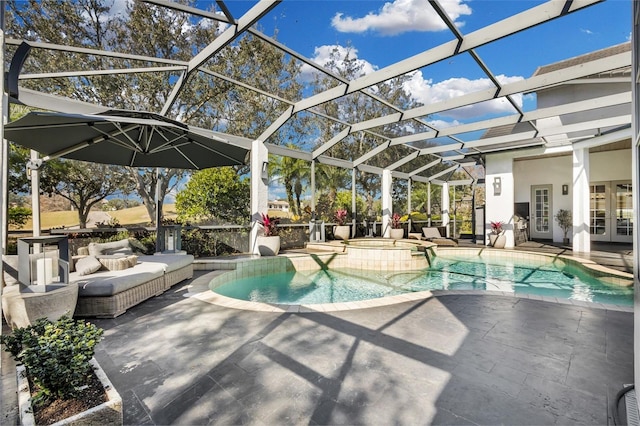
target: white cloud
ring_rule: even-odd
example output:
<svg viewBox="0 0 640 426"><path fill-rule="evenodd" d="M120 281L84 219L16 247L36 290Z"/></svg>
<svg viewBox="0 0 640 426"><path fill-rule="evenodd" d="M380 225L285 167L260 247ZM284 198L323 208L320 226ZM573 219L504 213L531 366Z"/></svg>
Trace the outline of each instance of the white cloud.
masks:
<svg viewBox="0 0 640 426"><path fill-rule="evenodd" d="M314 55L311 60L325 68L337 73L342 70L344 65L343 61L348 55L350 59L355 59L363 75L375 72L378 67L365 60L358 58L358 50L352 47L346 47L338 45L323 45L314 49ZM311 80L311 75L316 72L314 68L304 63L301 70L304 79L308 81ZM339 59L332 63L332 55Z"/></svg>
<svg viewBox="0 0 640 426"><path fill-rule="evenodd" d="M483 78L472 80L465 78L452 78L435 83L430 79L425 79L421 71L415 71L409 80L405 83L404 87L413 97L417 101L425 105L441 102L474 92L494 87L493 83L487 78ZM443 112L438 114L440 118L451 118L453 122L441 121L433 125L439 128L457 124L456 120L460 120L492 114L514 113L513 106L506 99L502 98ZM363 74L368 74L378 70L377 66L363 59L358 58L358 50L353 47L346 47L338 45L325 45L315 48L314 55L311 59L318 64L335 72L339 71L342 65L341 60L332 61L332 55L343 60L347 55L359 63ZM523 77L498 75L497 79L502 85L525 79ZM311 67L305 64L302 68L303 78L307 81L311 81L311 75L316 71ZM523 95L514 95L513 98L520 107L523 103Z"/></svg>
<svg viewBox="0 0 640 426"><path fill-rule="evenodd" d="M341 32L363 33L370 30L385 35L395 35L410 31L440 31L446 29L446 26L428 3L423 0L396 0L388 2L377 12L369 12L366 16L359 18L353 18L342 13L337 13L332 20L332 27ZM464 15L471 15L472 11L468 5L464 4L464 0L441 0L440 3L450 18L459 27L463 26L464 22L457 19Z"/></svg>
<svg viewBox="0 0 640 426"><path fill-rule="evenodd" d="M580 29L580 31L588 35L593 35L594 33L594 32L588 29Z"/></svg>
<svg viewBox="0 0 640 426"><path fill-rule="evenodd" d="M456 126L462 124L457 120L450 121L438 120L428 120L427 123L437 129L443 129L449 127Z"/></svg>
<svg viewBox="0 0 640 426"><path fill-rule="evenodd" d="M493 83L487 78L472 80L465 78L452 78L435 83L430 79L424 79L421 71L416 71L411 78L405 85L405 89L418 101L426 105L441 102L467 94L493 87ZM481 116L489 114L514 112L511 104L506 99L502 98L439 113L440 116L456 119L462 119ZM523 80L524 77L499 75L495 77L502 84ZM518 105L522 107L522 95L513 95L514 99Z"/></svg>

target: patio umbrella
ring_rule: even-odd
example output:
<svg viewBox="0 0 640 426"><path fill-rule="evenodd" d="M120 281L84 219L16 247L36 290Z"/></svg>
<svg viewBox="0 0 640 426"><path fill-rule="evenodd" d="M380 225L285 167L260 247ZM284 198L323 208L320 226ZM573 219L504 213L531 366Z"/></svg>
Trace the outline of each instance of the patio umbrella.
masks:
<svg viewBox="0 0 640 426"><path fill-rule="evenodd" d="M98 163L136 167L157 167L184 169L202 169L221 166L241 165L246 163L250 146L245 139L190 126L153 113L124 110L110 110L97 114L81 114L46 112L32 112L4 127L4 138L43 154L43 161L59 157ZM160 224L158 192L156 187L156 200L158 204L156 220ZM155 245L160 248L160 237Z"/></svg>
<svg viewBox="0 0 640 426"><path fill-rule="evenodd" d="M18 144L39 152L47 159L60 157L91 162L138 167L160 167L184 169L203 169L213 167L245 164L248 152L247 148L228 141L223 134L190 126L153 113L122 110L110 110L101 114L77 114L42 112L32 112L20 119L5 126L5 138Z"/></svg>

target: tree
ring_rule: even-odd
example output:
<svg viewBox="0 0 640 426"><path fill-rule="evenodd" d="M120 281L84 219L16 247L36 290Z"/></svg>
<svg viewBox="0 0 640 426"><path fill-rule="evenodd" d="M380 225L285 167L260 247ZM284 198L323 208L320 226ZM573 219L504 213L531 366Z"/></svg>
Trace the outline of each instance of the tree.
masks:
<svg viewBox="0 0 640 426"><path fill-rule="evenodd" d="M30 0L27 7L23 2L10 1L9 32L15 37L54 43L77 45L90 48L118 50L156 57L159 49L163 58L188 60L193 54L193 44L196 40L201 47L215 38L215 26L195 28L192 38L183 36L182 30L189 27L187 15L137 2L126 5L130 13L128 19L122 19L110 13L113 2L103 0L49 1L43 2ZM45 92L55 90L57 94L113 107L138 110L160 111L171 89L171 85L165 84L171 76L164 73L149 73L142 77L135 75L100 76L63 79L56 79L54 84L47 80L34 80L24 85ZM110 64L114 68L125 68L132 65L120 59L68 54L45 53L34 49L24 69L32 67L40 72L57 71L68 69L100 69ZM131 168L127 169L117 168L117 173L129 172L129 178L135 182L140 196L144 201L151 221L155 223L155 190L156 174ZM161 191L161 203L166 194L175 188L176 182L185 175L185 171L169 169L159 175ZM131 36L144 33L145 37ZM150 13L150 8L158 13Z"/></svg>
<svg viewBox="0 0 640 426"><path fill-rule="evenodd" d="M164 169L157 175L156 169L146 168L139 169L127 168L129 175L135 179L135 186L138 194L141 198L152 223L156 223L156 209L157 205L155 197L156 186L158 181L160 182L160 199L158 201L161 211L164 203L164 196L169 193L175 190L181 181L189 175L189 171L177 169Z"/></svg>
<svg viewBox="0 0 640 426"><path fill-rule="evenodd" d="M15 226L20 227L25 224L32 214L32 212L30 208L19 206L12 206L8 208L8 214L7 221L8 225L12 225Z"/></svg>
<svg viewBox="0 0 640 426"><path fill-rule="evenodd" d="M318 106L322 112L341 121L337 122L324 119L317 121L320 134L318 147L344 129L344 123L355 123L394 113L396 110L363 93L356 92ZM342 141L327 151L328 155L349 160L355 160L386 141L371 132L360 131L349 135ZM403 86L410 76L401 76L371 87L367 91L375 94L389 103L403 109L410 109L420 105ZM353 80L364 75L364 64L355 57L351 45L343 49L334 48L324 66L346 80ZM359 172L355 179L361 193L365 196L368 212L374 211L374 200L380 189L380 176L376 174ZM386 167L414 151L404 146L395 146L387 149L366 162L377 167ZM406 126L416 126L415 122L402 122L386 125L379 129L375 129L375 133L390 138L406 132ZM336 81L333 77L317 74L314 83L314 90L318 92L326 90L334 86Z"/></svg>
<svg viewBox="0 0 640 426"><path fill-rule="evenodd" d="M39 1L31 0L27 3L13 0L9 4L8 35L12 37L122 52L174 60L187 61L214 41L218 34L218 22L143 2L127 2L127 17L115 17L111 10L113 0ZM255 138L290 105L281 99L295 101L302 98L302 84L299 79L301 63L258 38L246 33L233 48L224 49L206 62L206 71L197 71L189 75L181 92L166 115L192 125ZM67 96L116 108L162 112L178 76L176 72L159 71L140 74L122 74L23 81L26 87ZM35 48L25 66L25 71L41 73L54 71L109 68L124 69L137 66L148 67L147 63L127 59L57 52L43 52ZM155 173L143 174L136 170L129 170L131 179L137 181L137 189L147 208L151 221L155 220ZM294 142L306 133L299 131L306 121L304 114L293 118L284 129L271 137L268 142L280 144ZM213 77L207 71L219 72L258 88L275 94L280 98L271 98ZM168 169L159 175L162 200L185 172ZM304 185L299 180L294 185L298 203ZM196 0L179 0L183 4L195 6Z"/></svg>
<svg viewBox="0 0 640 426"><path fill-rule="evenodd" d="M349 172L345 169L324 164L318 164L316 168L316 179L319 196L316 197L318 201L316 209L320 217L330 221L333 220L334 213L337 207L336 203L338 192L346 186L349 181Z"/></svg>
<svg viewBox="0 0 640 426"><path fill-rule="evenodd" d="M179 221L189 221L245 224L249 218L250 184L248 179L242 179L236 170L231 167L220 167L207 169L195 172L187 183L185 189L179 192L176 197L176 209Z"/></svg>
<svg viewBox="0 0 640 426"><path fill-rule="evenodd" d="M70 160L61 160L61 161L45 163L44 169L48 179L41 188L43 192L57 194L69 200L73 206L77 209L80 226L82 228L86 227L87 219L90 211L93 206L110 195L127 194L133 190L133 183L122 167L118 167Z"/></svg>
<svg viewBox="0 0 640 426"><path fill-rule="evenodd" d="M293 214L297 216L302 216L301 196L310 177L310 171L309 164L303 160L289 157L271 156L269 163L270 174L275 175L277 180L281 181L285 188L288 203ZM290 144L288 147L292 147Z"/></svg>

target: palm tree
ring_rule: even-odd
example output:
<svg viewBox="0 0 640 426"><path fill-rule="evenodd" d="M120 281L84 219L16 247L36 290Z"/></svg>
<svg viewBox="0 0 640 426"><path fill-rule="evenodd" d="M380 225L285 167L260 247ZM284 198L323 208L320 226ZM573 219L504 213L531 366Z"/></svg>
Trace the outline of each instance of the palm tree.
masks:
<svg viewBox="0 0 640 426"><path fill-rule="evenodd" d="M301 196L304 191L306 182L308 182L310 174L309 165L304 160L288 157L277 157L273 156L269 163L270 174L276 176L275 180L280 180L284 186L287 196L287 200L294 215L300 216L302 211L301 202Z"/></svg>
<svg viewBox="0 0 640 426"><path fill-rule="evenodd" d="M317 210L326 216L327 219L333 218L333 214L331 213L334 209L334 205L340 188L345 188L349 180L349 172L345 169L322 164L319 164L316 169L316 180L317 184L320 189L319 194L326 194L326 197L323 196L324 202L319 202Z"/></svg>

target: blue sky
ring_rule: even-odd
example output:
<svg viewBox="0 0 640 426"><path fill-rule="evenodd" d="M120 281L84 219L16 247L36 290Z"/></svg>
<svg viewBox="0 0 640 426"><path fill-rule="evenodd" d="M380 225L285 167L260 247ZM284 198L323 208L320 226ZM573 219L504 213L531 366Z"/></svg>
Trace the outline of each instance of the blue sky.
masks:
<svg viewBox="0 0 640 426"><path fill-rule="evenodd" d="M285 0L259 21L260 30L271 37L277 29L279 41L319 64L323 64L329 52L335 47L343 49L349 44L366 72L372 72L406 58L452 40L453 36L442 24L427 0L394 0L386 1L358 0L345 1L329 0ZM538 67L629 41L631 33L631 0L607 0L559 19L530 29L479 48L475 50L491 71L503 83L529 78ZM415 72L407 88L418 101L428 104L491 86L484 73L466 53ZM543 1L511 0L439 0L462 34L467 34L545 2ZM494 101L481 105L428 117L431 124L442 127L515 112L508 103ZM232 0L225 2L236 19L254 6L256 2ZM535 108L535 95L527 95L516 99L525 111ZM284 197L284 190L275 183L270 190L270 198ZM197 6L202 9L211 9L214 1L198 1ZM479 135L463 135L461 139L474 139Z"/></svg>
<svg viewBox="0 0 640 426"><path fill-rule="evenodd" d="M373 71L451 40L453 36L440 22L426 0L359 1L317 1L285 0L259 22L265 34L271 35L278 29L278 40L307 57L322 64L328 52L335 46L345 47L350 44L365 70ZM628 41L631 30L631 0L608 0L560 19L525 31L476 50L489 68L503 83L530 77L538 66L552 63ZM455 93L476 90L489 84L483 72L466 54L419 71L414 77L410 89L414 96L425 104L446 99ZM518 0L443 0L439 3L445 8L463 35L545 2ZM451 115L434 117L445 125L464 121L468 118L504 113L501 106L495 103L479 111L478 107L457 112ZM237 18L256 3L243 1L230 1L226 4ZM521 99L525 110L532 108L536 98ZM212 3L202 1L197 6L207 9Z"/></svg>

